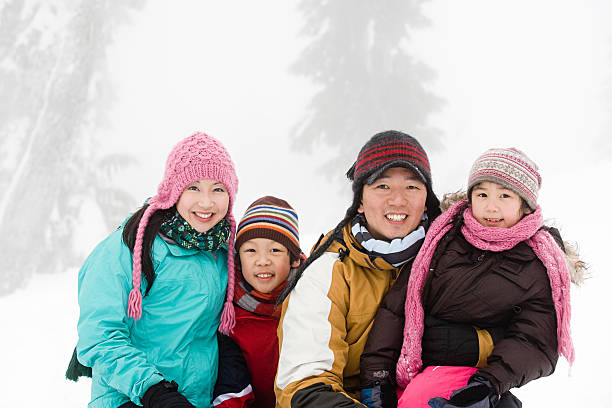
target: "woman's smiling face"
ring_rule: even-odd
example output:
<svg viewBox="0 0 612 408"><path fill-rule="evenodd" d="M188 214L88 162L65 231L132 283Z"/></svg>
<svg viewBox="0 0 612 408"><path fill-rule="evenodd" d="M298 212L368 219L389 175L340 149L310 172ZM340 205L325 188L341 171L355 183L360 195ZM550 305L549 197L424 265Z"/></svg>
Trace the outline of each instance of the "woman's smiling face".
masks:
<svg viewBox="0 0 612 408"><path fill-rule="evenodd" d="M176 205L177 210L182 217L198 232L203 233L208 231L227 215L229 204L229 195L226 187L221 183L215 180L209 179L202 179L189 184L182 193Z"/></svg>

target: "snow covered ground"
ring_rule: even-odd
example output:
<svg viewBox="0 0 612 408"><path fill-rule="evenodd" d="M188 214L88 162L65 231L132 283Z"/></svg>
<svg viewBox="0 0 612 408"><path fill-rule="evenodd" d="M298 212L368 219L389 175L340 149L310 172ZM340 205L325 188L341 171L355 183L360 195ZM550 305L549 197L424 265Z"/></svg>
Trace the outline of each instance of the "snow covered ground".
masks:
<svg viewBox="0 0 612 408"><path fill-rule="evenodd" d="M54 275L37 275L26 288L0 299L0 319L3 368L0 372L0 382L4 389L0 397L0 407L33 407L44 406L68 408L85 406L89 399L89 379L81 379L77 384L64 379L64 373L77 338L76 327L78 308L76 297L76 268ZM573 290L573 331L576 350L576 361L569 377L567 363L561 359L555 373L550 377L537 380L515 391L526 407L554 406L559 407L610 407L612 399L609 371L612 361L609 350L612 333L610 326L610 290L612 286L607 257L610 241L606 236L611 227L609 220L593 220L603 225L576 227L571 238L579 238L584 255L590 261L593 277L581 288ZM581 209L574 219L579 221L583 214ZM612 166L604 169L612 174ZM311 237L302 242L313 242ZM565 215L576 212L571 209Z"/></svg>
<svg viewBox="0 0 612 408"><path fill-rule="evenodd" d="M64 374L77 339L76 325L78 314L76 278L77 270L73 269L60 274L50 275L37 275L27 288L17 291L9 296L0 298L0 327L2 327L2 369L0 379L6 386L5 391L0 398L0 405L4 407L35 407L40 406L63 407L83 407L89 402L90 380L74 383L65 379Z"/></svg>
<svg viewBox="0 0 612 408"><path fill-rule="evenodd" d="M609 351L612 329L609 323L611 308L609 300L612 277L609 273L609 232L612 227L611 218L592 216L597 209L612 201L612 192L608 189L600 189L596 180L587 181L590 174L612 174L612 162L605 165L585 166L580 173L566 172L558 175L559 181L550 180L541 201L546 214L554 214L555 221L567 238L579 242L582 255L590 264L591 278L580 288L572 287L572 325L577 359L568 376L569 368L565 360L560 360L556 371L552 376L535 381L515 391L526 407L548 406L565 407L611 407L612 391L609 385L609 368L612 364L612 355ZM77 269L72 269L56 275L37 275L27 287L0 299L0 319L3 368L0 372L0 382L6 390L0 396L0 406L24 406L83 407L89 400L89 379L83 379L76 383L64 380L64 373L77 338L76 325L78 314L76 281ZM563 191L572 191L576 188L588 195L597 196L604 205L592 205L585 197L567 198ZM306 227L302 239L303 246L308 249L317 236Z"/></svg>

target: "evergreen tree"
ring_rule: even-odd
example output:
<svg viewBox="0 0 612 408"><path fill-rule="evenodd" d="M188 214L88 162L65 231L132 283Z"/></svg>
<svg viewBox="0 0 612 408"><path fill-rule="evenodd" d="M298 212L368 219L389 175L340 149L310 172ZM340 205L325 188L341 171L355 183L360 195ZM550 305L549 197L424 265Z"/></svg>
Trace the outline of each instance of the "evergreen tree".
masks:
<svg viewBox="0 0 612 408"><path fill-rule="evenodd" d="M442 105L442 100L429 91L426 86L434 77L434 73L426 66L410 56L408 50L410 30L425 26L428 22L422 12L422 5L426 0L399 0L385 1L363 0L302 0L299 7L305 19L302 35L313 39L291 68L294 73L307 77L319 88L310 103L306 115L293 129L294 149L310 151L319 142L338 151L338 156L324 167L331 174L339 174L337 166L344 168L353 161L360 146L375 133L390 129L401 130L414 136L432 149L440 148L439 132L427 124L428 116Z"/></svg>
<svg viewBox="0 0 612 408"><path fill-rule="evenodd" d="M96 199L109 226L118 223L117 212L134 203L129 195L110 185L108 176L114 171L131 163L133 159L123 155L99 156L99 142L93 135L105 125L113 97L107 69L106 50L118 28L129 20L130 11L141 6L142 2L34 1L7 0L0 7L0 166L0 231L0 295L8 293L23 284L33 272L54 272L77 264L71 239L76 228L80 206L86 197Z"/></svg>

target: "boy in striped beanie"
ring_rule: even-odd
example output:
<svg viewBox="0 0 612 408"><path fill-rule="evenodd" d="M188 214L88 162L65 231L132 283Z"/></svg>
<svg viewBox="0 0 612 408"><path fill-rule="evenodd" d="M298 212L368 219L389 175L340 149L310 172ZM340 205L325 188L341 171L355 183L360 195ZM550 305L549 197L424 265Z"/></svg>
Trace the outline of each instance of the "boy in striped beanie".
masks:
<svg viewBox="0 0 612 408"><path fill-rule="evenodd" d="M236 259L234 303L236 324L229 337L225 336L220 337L219 376L214 395L215 399L213 406L218 407L231 407L255 400L254 407L275 407L274 380L278 359L278 347L277 328L281 309L274 306L282 290L286 285L291 270L297 268L305 257L300 250L298 228L298 216L294 209L284 200L271 196L265 196L254 201L247 209L237 228L235 246L237 253Z"/></svg>

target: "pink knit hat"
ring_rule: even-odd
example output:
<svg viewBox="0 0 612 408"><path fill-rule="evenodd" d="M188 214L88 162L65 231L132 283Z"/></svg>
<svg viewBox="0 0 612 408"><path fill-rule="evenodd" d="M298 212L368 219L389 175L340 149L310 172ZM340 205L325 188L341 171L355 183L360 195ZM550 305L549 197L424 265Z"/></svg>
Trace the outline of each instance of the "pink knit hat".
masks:
<svg viewBox="0 0 612 408"><path fill-rule="evenodd" d="M212 179L220 182L227 188L229 196L229 204L226 217L231 227L227 256L228 276L226 299L219 328L222 333L228 334L234 326L235 319L232 302L234 287L234 243L236 227L236 223L232 214L232 209L238 186L238 181L231 157L220 141L203 133L198 132L179 142L169 154L163 179L158 188L157 194L149 200L148 205L139 223L133 253L133 288L129 294L128 305L128 316L136 320L140 319L142 311L142 295L140 291L141 277L141 266L143 235L150 217L155 211L169 208L176 204L183 191L189 184L202 179Z"/></svg>

